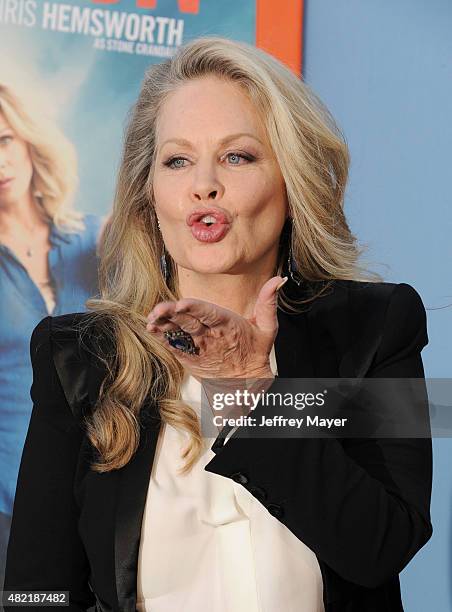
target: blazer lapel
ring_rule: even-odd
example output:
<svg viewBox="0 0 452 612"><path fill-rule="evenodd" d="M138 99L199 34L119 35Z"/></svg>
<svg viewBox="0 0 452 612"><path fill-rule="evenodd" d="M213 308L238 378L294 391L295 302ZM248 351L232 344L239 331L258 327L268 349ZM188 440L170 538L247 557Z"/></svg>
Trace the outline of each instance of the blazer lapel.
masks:
<svg viewBox="0 0 452 612"><path fill-rule="evenodd" d="M117 473L119 480L118 487L115 524L115 561L116 585L119 609L124 612L135 612L136 607L138 559L141 534L141 527L149 483L161 422L154 403L149 402L149 409L142 414L142 425L139 448L129 463Z"/></svg>

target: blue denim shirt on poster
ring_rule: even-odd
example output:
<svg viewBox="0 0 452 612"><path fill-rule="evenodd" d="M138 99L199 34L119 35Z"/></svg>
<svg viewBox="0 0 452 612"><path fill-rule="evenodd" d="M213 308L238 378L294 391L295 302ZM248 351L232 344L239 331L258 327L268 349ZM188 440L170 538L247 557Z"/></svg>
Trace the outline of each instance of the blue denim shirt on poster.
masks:
<svg viewBox="0 0 452 612"><path fill-rule="evenodd" d="M54 316L66 313L86 311L85 301L98 293L96 244L103 218L97 215L87 213L84 217L86 228L83 232L70 234L62 232L52 223L49 238L51 246L48 254L50 273L55 283L55 308L49 313L42 294L24 267L9 248L0 243L0 461L0 512L11 515L21 457L32 409L30 393L32 374L30 355L30 340L33 329L44 318L50 314Z"/></svg>

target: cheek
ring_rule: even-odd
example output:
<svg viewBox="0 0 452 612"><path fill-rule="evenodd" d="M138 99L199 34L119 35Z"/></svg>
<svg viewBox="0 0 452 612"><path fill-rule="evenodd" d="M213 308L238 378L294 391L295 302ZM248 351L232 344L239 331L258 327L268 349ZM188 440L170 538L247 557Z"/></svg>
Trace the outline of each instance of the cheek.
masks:
<svg viewBox="0 0 452 612"><path fill-rule="evenodd" d="M280 218L284 219L286 212L286 197L284 185L280 185L277 180L271 181L265 178L259 181L250 181L242 185L236 190L235 195L236 209L241 216L246 219L255 220L277 222Z"/></svg>
<svg viewBox="0 0 452 612"><path fill-rule="evenodd" d="M162 218L176 216L179 207L177 203L180 201L180 188L178 188L177 181L171 181L164 179L158 179L154 181L153 188L154 197L157 214Z"/></svg>
<svg viewBox="0 0 452 612"><path fill-rule="evenodd" d="M16 177L25 181L29 181L31 177L33 170L31 158L29 154L28 147L22 143L18 143L14 148L12 152L12 162L14 169Z"/></svg>

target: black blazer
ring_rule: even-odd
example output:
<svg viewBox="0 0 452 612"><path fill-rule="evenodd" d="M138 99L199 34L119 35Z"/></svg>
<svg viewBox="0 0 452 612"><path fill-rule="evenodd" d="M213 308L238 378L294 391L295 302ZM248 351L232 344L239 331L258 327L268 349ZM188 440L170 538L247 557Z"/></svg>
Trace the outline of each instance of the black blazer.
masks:
<svg viewBox="0 0 452 612"><path fill-rule="evenodd" d="M5 590L70 590L70 611L85 611L95 604L98 611L135 612L137 569L141 524L160 423L155 405L150 400L143 414L140 447L129 463L121 469L101 474L88 470L94 452L80 424L82 415L94 405L104 373L99 361L77 343L76 326L83 312L45 318L36 326L31 339L31 356L34 374L31 392L34 405L21 462L7 554ZM204 469L239 482L316 554L323 575L325 612L397 612L402 610L398 574L432 535L430 512L432 461L431 438L391 439L249 439L237 437L235 432ZM278 310L279 330L274 344L279 377L424 377L420 350L428 343L425 310L418 293L408 284L334 281L328 294L316 299L305 313L291 315Z"/></svg>

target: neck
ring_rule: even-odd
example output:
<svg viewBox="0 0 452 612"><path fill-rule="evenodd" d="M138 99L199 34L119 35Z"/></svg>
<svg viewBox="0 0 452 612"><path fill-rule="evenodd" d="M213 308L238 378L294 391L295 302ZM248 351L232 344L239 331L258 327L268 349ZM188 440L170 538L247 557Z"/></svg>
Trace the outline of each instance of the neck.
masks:
<svg viewBox="0 0 452 612"><path fill-rule="evenodd" d="M275 265L263 266L260 270L258 264L253 264L252 271L240 274L214 274L200 273L178 266L179 291L181 298L188 297L207 301L229 309L246 318L251 318L257 298L262 287L274 274Z"/></svg>
<svg viewBox="0 0 452 612"><path fill-rule="evenodd" d="M31 193L28 192L25 196L13 202L0 204L0 232L5 233L13 232L18 227L31 229L43 224L43 217Z"/></svg>

